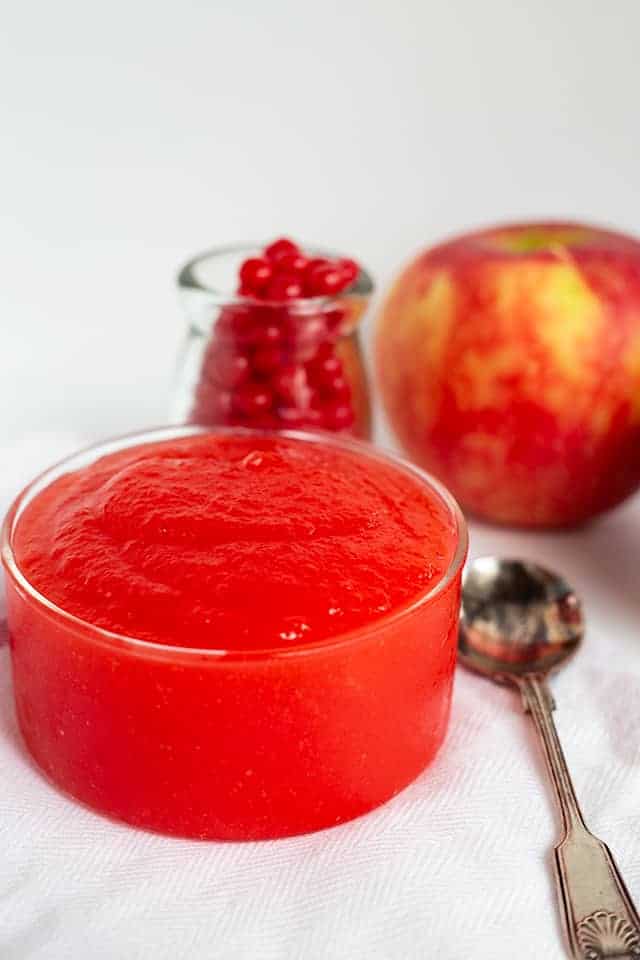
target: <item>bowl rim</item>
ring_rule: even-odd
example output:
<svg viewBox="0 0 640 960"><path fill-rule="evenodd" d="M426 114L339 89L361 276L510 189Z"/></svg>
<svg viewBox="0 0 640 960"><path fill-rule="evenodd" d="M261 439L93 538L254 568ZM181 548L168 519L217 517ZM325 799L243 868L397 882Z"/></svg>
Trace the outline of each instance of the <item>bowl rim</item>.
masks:
<svg viewBox="0 0 640 960"><path fill-rule="evenodd" d="M154 659L164 659L176 662L219 662L295 658L345 647L371 637L394 623L408 618L447 589L459 573L466 558L468 547L468 531L464 516L454 497L443 484L424 470L392 452L362 441L327 433L298 430L272 430L237 427L211 427L196 425L174 425L133 432L92 444L57 462L39 474L15 497L5 517L0 534L0 557L7 573L21 592L38 605L46 615L82 634L88 635L92 642ZM348 450L391 466L417 479L441 500L454 523L457 541L450 563L441 579L432 587L371 623L319 640L290 647L274 647L251 649L197 648L153 642L101 627L75 615L50 600L31 583L20 568L13 550L12 540L22 512L37 495L59 477L94 462L99 458L129 447L202 434L257 436L276 436Z"/></svg>

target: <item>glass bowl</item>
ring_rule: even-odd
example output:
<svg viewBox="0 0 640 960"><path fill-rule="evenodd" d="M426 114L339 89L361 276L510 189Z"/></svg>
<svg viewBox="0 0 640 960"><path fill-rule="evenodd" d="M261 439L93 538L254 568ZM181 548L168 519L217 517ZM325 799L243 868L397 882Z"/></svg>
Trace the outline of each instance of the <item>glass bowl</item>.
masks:
<svg viewBox="0 0 640 960"><path fill-rule="evenodd" d="M338 445L372 461L381 461L415 477L447 508L454 540L453 557L445 576L431 589L365 627L318 642L294 647L257 650L196 649L158 644L111 632L76 617L41 595L20 570L11 545L23 511L39 492L60 476L129 446L203 433L244 432L187 426L157 430L113 440L76 454L41 475L18 496L5 519L2 536L15 699L19 724L27 747L44 774L63 791L100 812L135 825L168 834L220 840L255 840L308 832L347 821L383 803L412 781L435 755L447 730L455 660L461 572L467 548L466 524L453 498L438 482L411 465L350 438L294 432L283 434L309 443Z"/></svg>

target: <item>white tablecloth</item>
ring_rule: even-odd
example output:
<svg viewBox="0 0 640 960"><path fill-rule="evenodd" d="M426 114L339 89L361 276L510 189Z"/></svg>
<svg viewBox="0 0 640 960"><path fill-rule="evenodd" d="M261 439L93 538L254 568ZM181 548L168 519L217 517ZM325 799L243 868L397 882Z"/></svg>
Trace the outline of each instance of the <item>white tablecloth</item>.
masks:
<svg viewBox="0 0 640 960"><path fill-rule="evenodd" d="M565 956L551 870L551 849L559 831L540 753L516 695L459 670L449 737L435 763L420 779L385 807L357 821L318 834L268 843L218 844L167 839L111 823L61 796L41 778L23 749L14 718L7 646L0 650L0 957L5 960L404 960L483 958L494 960L557 960ZM584 597L589 627L584 651L554 682L558 724L588 823L613 848L631 891L640 902L640 504L637 500L584 531L567 534L524 534L473 526L472 553L501 552L527 556L562 570ZM0 510L24 480L78 445L75 436L40 434L0 451Z"/></svg>

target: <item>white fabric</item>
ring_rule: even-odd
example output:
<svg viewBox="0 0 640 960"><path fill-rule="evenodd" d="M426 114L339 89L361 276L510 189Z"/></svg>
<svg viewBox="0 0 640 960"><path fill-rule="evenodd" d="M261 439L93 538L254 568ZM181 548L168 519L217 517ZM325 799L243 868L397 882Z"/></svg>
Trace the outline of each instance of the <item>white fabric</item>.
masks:
<svg viewBox="0 0 640 960"><path fill-rule="evenodd" d="M109 822L60 795L39 776L22 747L13 714L8 650L0 653L0 957L4 960L401 960L484 958L492 960L560 960L565 956L551 870L551 847L559 832L540 752L515 694L459 670L449 737L435 764L389 805L355 822L314 835L268 843L220 844L166 839ZM501 552L528 556L563 571L584 597L589 625L587 643L577 659L553 681L559 729L589 825L612 847L632 892L640 903L640 502L636 501L584 531L568 534L524 534L473 526L472 553ZM78 439L67 435L38 435L0 452L0 509L32 473L73 449Z"/></svg>

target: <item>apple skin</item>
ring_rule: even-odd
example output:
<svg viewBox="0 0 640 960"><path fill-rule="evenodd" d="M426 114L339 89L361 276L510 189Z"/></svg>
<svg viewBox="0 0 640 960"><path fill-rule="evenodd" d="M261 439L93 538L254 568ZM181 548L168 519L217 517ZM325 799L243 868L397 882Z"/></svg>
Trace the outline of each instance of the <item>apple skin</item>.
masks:
<svg viewBox="0 0 640 960"><path fill-rule="evenodd" d="M374 347L378 382L389 422L409 456L444 482L469 513L497 523L529 527L559 527L579 524L619 503L640 486L640 242L634 238L582 224L549 222L500 226L456 238L422 253L402 272L390 292L378 318Z"/></svg>

